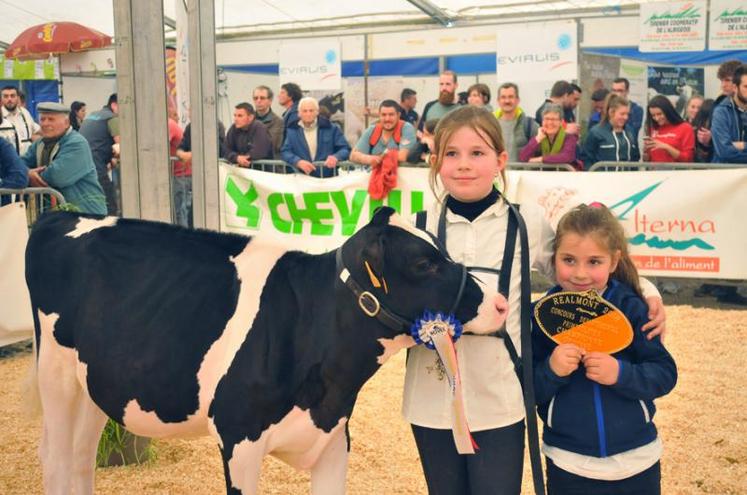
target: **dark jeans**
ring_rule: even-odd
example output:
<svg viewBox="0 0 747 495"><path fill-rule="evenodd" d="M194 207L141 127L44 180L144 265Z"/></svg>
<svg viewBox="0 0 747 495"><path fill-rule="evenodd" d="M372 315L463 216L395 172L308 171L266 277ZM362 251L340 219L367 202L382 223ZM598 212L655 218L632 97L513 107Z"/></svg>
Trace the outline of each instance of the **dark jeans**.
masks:
<svg viewBox="0 0 747 495"><path fill-rule="evenodd" d="M118 195L114 184L110 178L106 169L97 168L97 173L99 182L103 190L106 199L107 213L109 215L119 215L118 201L117 198Z"/></svg>
<svg viewBox="0 0 747 495"><path fill-rule="evenodd" d="M660 461L646 470L634 476L622 480L608 481L585 478L565 471L554 465L550 459L546 459L547 463L547 487L548 495L660 495L661 474L660 467Z"/></svg>
<svg viewBox="0 0 747 495"><path fill-rule="evenodd" d="M424 472L430 495L518 495L521 490L524 454L524 421L501 428L476 432L472 434L480 449L473 455L461 455L457 453L451 430L433 429L411 425Z"/></svg>

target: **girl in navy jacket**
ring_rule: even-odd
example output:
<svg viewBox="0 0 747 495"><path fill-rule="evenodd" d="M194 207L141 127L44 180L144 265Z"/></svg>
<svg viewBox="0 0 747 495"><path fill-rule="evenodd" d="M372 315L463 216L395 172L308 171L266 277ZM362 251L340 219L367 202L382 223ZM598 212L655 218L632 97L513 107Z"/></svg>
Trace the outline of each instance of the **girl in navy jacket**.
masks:
<svg viewBox="0 0 747 495"><path fill-rule="evenodd" d="M629 493L660 494L660 459L662 447L652 420L655 412L654 399L669 393L676 383L677 373L674 361L658 337L650 338L640 329L648 320L646 302L641 298L637 272L627 252L627 241L622 227L606 207L581 205L564 216L559 223L554 244L554 263L558 285L549 292L594 290L624 313L633 327L634 335L632 343L624 349L611 355L598 352L588 352L573 344L556 344L539 329L536 320L533 332L536 400L539 414L544 423L543 451L547 458L548 494Z"/></svg>

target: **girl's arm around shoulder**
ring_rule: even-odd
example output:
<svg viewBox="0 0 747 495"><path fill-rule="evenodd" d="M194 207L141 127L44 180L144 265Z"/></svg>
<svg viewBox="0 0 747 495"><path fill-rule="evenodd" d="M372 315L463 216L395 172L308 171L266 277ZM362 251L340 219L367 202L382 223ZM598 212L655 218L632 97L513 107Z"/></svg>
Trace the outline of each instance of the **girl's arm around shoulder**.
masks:
<svg viewBox="0 0 747 495"><path fill-rule="evenodd" d="M530 267L538 271L544 276L551 280L555 277L552 261L555 232L550 222L539 205L534 205L530 203L526 203L521 205L520 211L527 227L528 234Z"/></svg>
<svg viewBox="0 0 747 495"><path fill-rule="evenodd" d="M662 297L655 285L644 277L640 277L639 282L645 301L648 307L648 315L649 321L642 326L643 332L648 332L647 338L651 339L659 335L664 340L666 333L666 315Z"/></svg>
<svg viewBox="0 0 747 495"><path fill-rule="evenodd" d="M675 361L664 346L659 337L649 339L642 329L643 325L648 321L647 308L645 302L633 294L628 294L617 305L630 321L634 332L633 340L628 349L622 351L618 357L619 367L618 381L610 387L620 395L628 398L640 400L651 400L669 393L675 386L677 379L677 371Z"/></svg>

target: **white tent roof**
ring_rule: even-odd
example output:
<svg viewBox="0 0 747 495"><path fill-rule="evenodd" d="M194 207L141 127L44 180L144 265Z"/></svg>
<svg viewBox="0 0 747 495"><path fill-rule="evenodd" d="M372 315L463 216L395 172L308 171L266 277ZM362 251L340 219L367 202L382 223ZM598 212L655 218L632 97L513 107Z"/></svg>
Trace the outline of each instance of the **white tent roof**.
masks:
<svg viewBox="0 0 747 495"><path fill-rule="evenodd" d="M333 27L349 27L379 25L384 26L393 22L407 22L419 23L436 21L414 5L423 0L378 0L374 2L346 2L327 0L215 0L216 12L216 30L218 34L264 32ZM36 24L55 21L74 21L112 35L114 31L112 0L61 0L54 2L47 0L0 0L3 9L0 27L0 41L10 43L25 29ZM601 13L619 14L621 6L637 5L651 0L451 0L432 0L428 2L438 8L457 24L503 15L540 14L596 9ZM174 2L183 0L164 0L164 12L167 17L175 18Z"/></svg>

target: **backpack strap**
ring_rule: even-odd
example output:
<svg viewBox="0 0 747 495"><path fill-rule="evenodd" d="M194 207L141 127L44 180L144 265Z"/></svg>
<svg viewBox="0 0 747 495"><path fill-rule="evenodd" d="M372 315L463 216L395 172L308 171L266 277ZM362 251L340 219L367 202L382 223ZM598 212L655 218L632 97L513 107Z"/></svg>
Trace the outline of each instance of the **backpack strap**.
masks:
<svg viewBox="0 0 747 495"><path fill-rule="evenodd" d="M372 149L378 142L380 140L383 133L383 128L380 122L375 125L375 126L369 139L369 144ZM400 143L402 135L402 129L404 125L404 121L399 119L392 134L392 137L397 145Z"/></svg>
<svg viewBox="0 0 747 495"><path fill-rule="evenodd" d="M524 133L527 141L528 143L531 138L531 119L525 116L524 117Z"/></svg>
<svg viewBox="0 0 747 495"><path fill-rule="evenodd" d="M369 139L369 144L372 149L378 142L381 137L383 130L381 123L380 123L375 124L375 125L371 135Z"/></svg>

